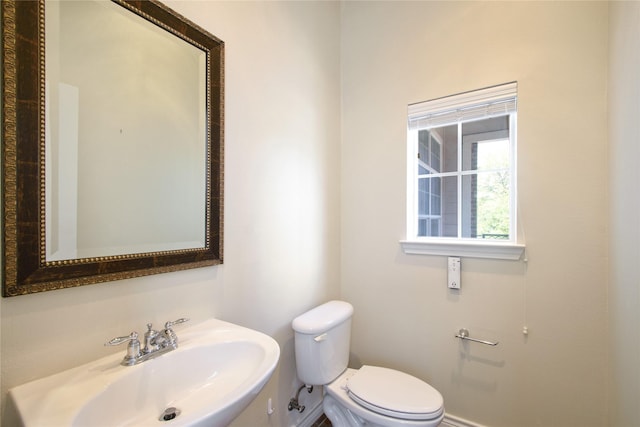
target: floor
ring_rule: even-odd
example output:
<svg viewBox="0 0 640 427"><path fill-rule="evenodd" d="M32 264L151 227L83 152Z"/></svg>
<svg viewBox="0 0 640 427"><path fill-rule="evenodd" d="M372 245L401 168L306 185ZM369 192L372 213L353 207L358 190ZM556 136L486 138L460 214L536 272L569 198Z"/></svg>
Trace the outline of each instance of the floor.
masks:
<svg viewBox="0 0 640 427"><path fill-rule="evenodd" d="M322 416L311 425L311 427L332 427L332 425L329 419L323 414ZM450 424L446 424L442 423L444 424L440 424L440 427L445 427L443 426L448 425Z"/></svg>
<svg viewBox="0 0 640 427"><path fill-rule="evenodd" d="M313 423L311 427L331 427L332 425L329 419L323 414L320 418Z"/></svg>

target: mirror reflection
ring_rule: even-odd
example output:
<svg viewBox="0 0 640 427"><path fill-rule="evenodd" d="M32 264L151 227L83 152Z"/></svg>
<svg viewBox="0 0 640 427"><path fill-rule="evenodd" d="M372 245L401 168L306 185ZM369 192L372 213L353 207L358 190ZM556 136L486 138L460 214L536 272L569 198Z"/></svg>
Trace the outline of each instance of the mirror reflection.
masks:
<svg viewBox="0 0 640 427"><path fill-rule="evenodd" d="M52 261L205 247L206 123L206 52L110 1L46 1L46 95L46 261Z"/></svg>

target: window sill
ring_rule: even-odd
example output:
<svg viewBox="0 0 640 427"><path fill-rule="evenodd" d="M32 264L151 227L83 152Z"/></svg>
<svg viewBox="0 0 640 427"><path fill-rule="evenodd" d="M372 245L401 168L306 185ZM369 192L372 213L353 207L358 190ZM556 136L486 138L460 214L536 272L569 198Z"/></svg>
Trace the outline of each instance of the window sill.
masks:
<svg viewBox="0 0 640 427"><path fill-rule="evenodd" d="M525 245L512 243L484 242L458 240L452 241L416 240L409 241L405 240L399 242L405 254L427 255L454 256L491 259L515 260L514 261L521 259L525 249Z"/></svg>

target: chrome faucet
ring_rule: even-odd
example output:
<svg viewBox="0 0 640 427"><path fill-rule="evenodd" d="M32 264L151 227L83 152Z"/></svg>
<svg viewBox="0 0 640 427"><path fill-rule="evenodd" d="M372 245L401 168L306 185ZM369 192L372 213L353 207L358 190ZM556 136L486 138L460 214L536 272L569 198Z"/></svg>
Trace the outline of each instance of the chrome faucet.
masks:
<svg viewBox="0 0 640 427"><path fill-rule="evenodd" d="M128 342L126 355L124 357L121 364L125 366L132 366L153 358L178 348L178 338L172 328L175 325L183 323L190 319L185 318L181 318L174 321L169 321L165 323L164 330L160 331L153 330L151 322L147 324L147 331L144 335L144 347L141 348L141 343L138 337L138 333L134 331L129 336L117 337L105 343L105 346L113 346Z"/></svg>
<svg viewBox="0 0 640 427"><path fill-rule="evenodd" d="M155 352L164 347L164 343L158 331L152 329L152 323L148 323L147 326L148 330L144 335L144 346L142 349L142 354L147 354Z"/></svg>

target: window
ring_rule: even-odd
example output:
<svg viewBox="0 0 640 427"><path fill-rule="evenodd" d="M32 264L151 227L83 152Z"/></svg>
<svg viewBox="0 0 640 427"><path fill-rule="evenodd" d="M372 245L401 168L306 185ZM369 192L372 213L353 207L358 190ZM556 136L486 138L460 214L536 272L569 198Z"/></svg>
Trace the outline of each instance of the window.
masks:
<svg viewBox="0 0 640 427"><path fill-rule="evenodd" d="M418 243L448 242L472 244L476 247L516 246L516 228L516 177L515 170L517 86L516 82L410 105L408 116L408 168L407 237L405 249ZM448 255L455 255L450 248Z"/></svg>

